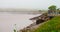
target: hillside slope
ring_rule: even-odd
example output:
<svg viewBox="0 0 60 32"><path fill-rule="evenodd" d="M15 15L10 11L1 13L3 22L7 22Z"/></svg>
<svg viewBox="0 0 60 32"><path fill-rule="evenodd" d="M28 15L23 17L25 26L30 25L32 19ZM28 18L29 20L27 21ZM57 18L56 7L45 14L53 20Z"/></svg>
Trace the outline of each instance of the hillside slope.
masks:
<svg viewBox="0 0 60 32"><path fill-rule="evenodd" d="M56 17L48 21L40 26L38 26L40 27L33 32L60 32L60 16L56 16Z"/></svg>

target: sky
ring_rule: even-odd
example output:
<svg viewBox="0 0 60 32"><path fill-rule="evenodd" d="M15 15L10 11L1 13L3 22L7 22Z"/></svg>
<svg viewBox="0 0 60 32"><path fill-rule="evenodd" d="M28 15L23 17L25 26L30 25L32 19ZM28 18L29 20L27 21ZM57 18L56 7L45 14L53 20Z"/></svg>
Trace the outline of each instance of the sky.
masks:
<svg viewBox="0 0 60 32"><path fill-rule="evenodd" d="M0 0L0 8L18 8L31 9L48 9L49 6L54 5L56 5L59 9L60 7L60 0Z"/></svg>

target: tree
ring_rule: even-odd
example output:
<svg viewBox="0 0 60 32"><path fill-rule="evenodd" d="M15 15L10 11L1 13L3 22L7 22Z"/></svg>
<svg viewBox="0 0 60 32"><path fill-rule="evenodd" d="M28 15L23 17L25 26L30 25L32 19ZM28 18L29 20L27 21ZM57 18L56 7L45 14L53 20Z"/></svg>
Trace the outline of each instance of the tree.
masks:
<svg viewBox="0 0 60 32"><path fill-rule="evenodd" d="M50 10L55 11L56 10L56 6L54 5L52 5L47 8Z"/></svg>
<svg viewBox="0 0 60 32"><path fill-rule="evenodd" d="M49 11L48 9L48 13L54 15L52 14L57 14L56 9L57 7L54 5L52 5L48 7Z"/></svg>
<svg viewBox="0 0 60 32"><path fill-rule="evenodd" d="M60 11L60 8L58 8L57 11Z"/></svg>

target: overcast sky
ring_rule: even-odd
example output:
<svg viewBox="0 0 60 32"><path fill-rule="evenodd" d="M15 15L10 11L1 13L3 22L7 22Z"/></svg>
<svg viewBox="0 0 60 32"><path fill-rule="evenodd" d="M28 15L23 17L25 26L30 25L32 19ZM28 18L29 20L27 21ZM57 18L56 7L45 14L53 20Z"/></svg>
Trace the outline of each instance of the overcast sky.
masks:
<svg viewBox="0 0 60 32"><path fill-rule="evenodd" d="M53 5L57 5L55 6L60 7L60 0L0 0L0 8L19 8L32 9L47 9L48 6Z"/></svg>

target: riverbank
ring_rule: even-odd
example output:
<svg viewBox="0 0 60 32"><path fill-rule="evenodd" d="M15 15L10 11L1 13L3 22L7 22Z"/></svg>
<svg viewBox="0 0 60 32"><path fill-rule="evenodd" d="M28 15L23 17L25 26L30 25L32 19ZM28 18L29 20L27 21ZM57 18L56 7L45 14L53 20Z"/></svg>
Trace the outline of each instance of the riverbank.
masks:
<svg viewBox="0 0 60 32"><path fill-rule="evenodd" d="M46 32L49 32L49 31L51 32L51 31L56 31L54 30L55 28L59 28L57 27L57 24L59 24L59 21L60 21L60 16L49 16L49 15L44 13L43 14L37 17L31 18L30 20L34 20L35 18L36 22L33 23L34 23L25 28L23 30L19 30L23 32L28 32L29 31L29 32L45 32L46 31ZM37 18L39 21L36 20ZM36 23L36 22L38 22ZM38 25L37 24L38 23ZM39 18L40 18L40 19ZM59 27L60 27L60 26Z"/></svg>
<svg viewBox="0 0 60 32"><path fill-rule="evenodd" d="M50 20L43 24L39 26L40 27L33 32L60 32L60 16L57 16L55 17L51 20Z"/></svg>
<svg viewBox="0 0 60 32"><path fill-rule="evenodd" d="M19 31L20 32L20 31L23 32L29 32L27 31L31 32L36 29L43 23L47 21L52 19L54 16L48 16L47 13L43 13L43 14L29 19L33 22L31 25L30 25Z"/></svg>

